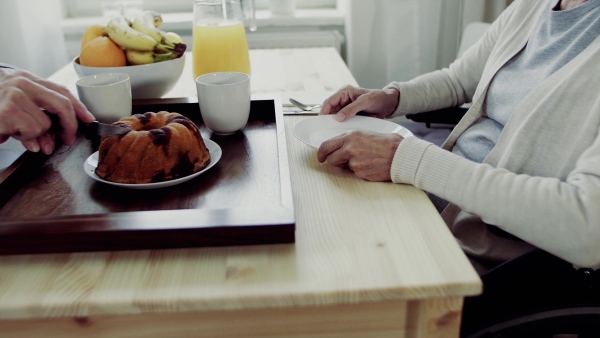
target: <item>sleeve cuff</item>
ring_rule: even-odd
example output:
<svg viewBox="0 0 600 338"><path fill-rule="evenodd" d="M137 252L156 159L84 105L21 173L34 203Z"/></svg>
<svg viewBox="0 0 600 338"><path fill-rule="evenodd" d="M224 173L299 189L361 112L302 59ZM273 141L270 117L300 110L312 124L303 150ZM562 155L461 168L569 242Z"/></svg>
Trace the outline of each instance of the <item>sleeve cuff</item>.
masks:
<svg viewBox="0 0 600 338"><path fill-rule="evenodd" d="M403 140L398 147L394 156L390 172L393 183L400 183L411 184L418 188L435 194L441 196L445 196L445 190L448 184L449 179L455 167L456 163L460 160L459 156L436 146L429 142L420 139L416 137L408 137Z"/></svg>
<svg viewBox="0 0 600 338"><path fill-rule="evenodd" d="M400 144L396 150L392 163L391 170L391 178L394 183L399 183L414 184L416 174L423 156L426 150L429 146L433 146L433 144L419 139L413 136L405 138Z"/></svg>
<svg viewBox="0 0 600 338"><path fill-rule="evenodd" d="M399 103L397 106L395 111L390 115L386 118L391 118L405 115L405 114L409 113L408 106L408 98L403 87L402 87L401 83L397 82L392 82L383 88L384 90L389 89L393 89L397 90L400 94L399 98L400 98Z"/></svg>

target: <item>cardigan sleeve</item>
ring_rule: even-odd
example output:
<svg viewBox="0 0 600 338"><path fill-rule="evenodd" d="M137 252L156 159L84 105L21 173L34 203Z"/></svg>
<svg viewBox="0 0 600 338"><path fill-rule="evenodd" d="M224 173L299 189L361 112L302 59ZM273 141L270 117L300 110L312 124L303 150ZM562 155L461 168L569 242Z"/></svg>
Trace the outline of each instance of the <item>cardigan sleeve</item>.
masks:
<svg viewBox="0 0 600 338"><path fill-rule="evenodd" d="M415 137L405 138L397 149L392 166L392 181L396 183L407 183L450 201L466 212L479 215L484 223L496 225L502 229L577 266L597 268L600 266L600 188L600 130L595 142L578 159L576 166L565 181L552 177L541 177L514 173L505 169L472 162Z"/></svg>

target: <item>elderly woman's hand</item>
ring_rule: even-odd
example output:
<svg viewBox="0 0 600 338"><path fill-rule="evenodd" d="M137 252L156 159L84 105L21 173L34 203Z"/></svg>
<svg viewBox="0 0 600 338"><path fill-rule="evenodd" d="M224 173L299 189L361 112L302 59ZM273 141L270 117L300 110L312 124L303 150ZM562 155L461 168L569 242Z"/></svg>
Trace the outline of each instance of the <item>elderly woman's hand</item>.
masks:
<svg viewBox="0 0 600 338"><path fill-rule="evenodd" d="M394 133L375 133L356 131L351 131L326 141L322 143L318 150L318 159L321 163L326 162L334 166L341 167L346 167L353 171L357 177L370 181L391 181L391 176L390 171L392 162L397 148L404 137Z"/></svg>
<svg viewBox="0 0 600 338"><path fill-rule="evenodd" d="M68 89L55 83L36 76L26 71L6 68L0 68L0 144L10 137L20 140L28 150L36 152L40 150L49 155L53 150L55 146L54 135L48 132L51 126L51 120L41 109L45 109L48 113L57 115L61 126L61 138L65 144L70 145L74 143L78 126L77 119L87 122L94 122L94 117L78 99L72 95Z"/></svg>
<svg viewBox="0 0 600 338"><path fill-rule="evenodd" d="M344 121L360 112L364 115L380 118L385 118L391 115L395 110L399 101L399 92L395 89L387 89L383 90L375 89L367 89L350 86L346 86L334 94L325 101L320 111L320 115L336 114L336 120L340 121Z"/></svg>

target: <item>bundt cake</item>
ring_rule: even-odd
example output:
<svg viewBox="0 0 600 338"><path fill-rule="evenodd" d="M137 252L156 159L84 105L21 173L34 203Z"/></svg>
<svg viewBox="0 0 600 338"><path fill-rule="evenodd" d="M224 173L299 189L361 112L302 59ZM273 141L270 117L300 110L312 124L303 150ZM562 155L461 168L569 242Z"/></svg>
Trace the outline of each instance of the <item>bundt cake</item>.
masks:
<svg viewBox="0 0 600 338"><path fill-rule="evenodd" d="M102 137L99 149L99 161L95 172L100 178L117 183L136 184L160 182L180 178L199 171L206 167L210 161L210 155L196 125L186 117L177 113L162 111L157 113L149 112L123 118L112 124L128 126L131 131L123 135Z"/></svg>

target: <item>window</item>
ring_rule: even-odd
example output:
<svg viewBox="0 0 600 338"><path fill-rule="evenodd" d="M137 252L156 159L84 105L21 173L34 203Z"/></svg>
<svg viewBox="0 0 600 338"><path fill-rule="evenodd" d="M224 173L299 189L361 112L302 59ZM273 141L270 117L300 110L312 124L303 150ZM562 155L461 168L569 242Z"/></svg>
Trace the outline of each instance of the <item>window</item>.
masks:
<svg viewBox="0 0 600 338"><path fill-rule="evenodd" d="M344 58L344 17L342 12L338 9L337 0L296 0L299 11L292 17L272 16L269 12L269 0L255 0L257 11L257 23L259 30L247 35L249 48L289 48L312 47L335 47ZM194 0L61 0L63 4L63 15L62 26L67 48L67 54L71 59L79 54L81 38L85 30L93 23L105 24L109 18L124 13L129 19L133 18L139 9L128 11L127 6L141 3L144 10L154 10L162 14L165 21L161 29L174 32L180 35L189 47L192 42L192 10ZM103 14L103 5L118 3L121 7L110 13Z"/></svg>
<svg viewBox="0 0 600 338"><path fill-rule="evenodd" d="M151 9L161 13L190 12L192 11L193 0L104 0L100 1L84 0L63 0L65 17L77 17L102 16L103 10L103 6L109 6L116 3L126 9L129 6L137 6L142 5L144 9ZM336 0L297 0L297 8L336 8ZM257 9L268 9L269 0L255 0Z"/></svg>

